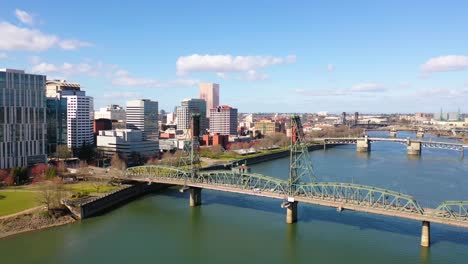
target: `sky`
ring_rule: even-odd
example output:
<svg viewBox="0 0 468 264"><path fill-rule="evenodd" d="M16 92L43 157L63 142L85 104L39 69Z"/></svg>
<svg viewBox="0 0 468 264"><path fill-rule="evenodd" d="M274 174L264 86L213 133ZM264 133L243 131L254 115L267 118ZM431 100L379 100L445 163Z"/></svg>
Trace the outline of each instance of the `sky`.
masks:
<svg viewBox="0 0 468 264"><path fill-rule="evenodd" d="M96 109L111 104L125 105L127 100L144 98L159 101L159 108L171 112L184 98L198 98L198 82L214 82L220 84L220 103L238 108L239 112L340 112L398 113L456 111L468 112L468 0L422 1L334 1L255 1L251 0L221 1L179 1L118 1L111 4L107 1L60 1L0 0L0 68L22 69L29 73L46 74L48 79L64 79L71 82L79 82L88 95L93 95Z"/></svg>

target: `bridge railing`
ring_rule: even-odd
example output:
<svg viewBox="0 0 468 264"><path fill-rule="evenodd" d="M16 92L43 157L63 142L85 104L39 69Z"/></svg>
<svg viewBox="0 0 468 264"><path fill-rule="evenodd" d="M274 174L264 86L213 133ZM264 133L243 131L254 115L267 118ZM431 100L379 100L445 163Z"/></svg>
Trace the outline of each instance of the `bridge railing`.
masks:
<svg viewBox="0 0 468 264"><path fill-rule="evenodd" d="M295 195L316 199L329 200L342 203L355 205L363 207L378 208L388 210L402 211L412 213L423 214L424 210L413 197L407 195L384 189L361 185L346 183L340 183L318 182L319 183L303 184L298 186Z"/></svg>
<svg viewBox="0 0 468 264"><path fill-rule="evenodd" d="M440 217L457 221L468 221L468 201L446 201L442 203L432 212L433 216Z"/></svg>

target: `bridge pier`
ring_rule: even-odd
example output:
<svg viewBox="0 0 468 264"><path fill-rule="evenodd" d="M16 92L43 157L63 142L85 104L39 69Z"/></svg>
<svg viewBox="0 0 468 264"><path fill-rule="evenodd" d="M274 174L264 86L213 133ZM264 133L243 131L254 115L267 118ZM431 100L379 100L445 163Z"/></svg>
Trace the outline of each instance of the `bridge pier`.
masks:
<svg viewBox="0 0 468 264"><path fill-rule="evenodd" d="M297 206L298 202L289 202L289 206L286 207L286 223L288 224L292 224L296 222L297 222Z"/></svg>
<svg viewBox="0 0 468 264"><path fill-rule="evenodd" d="M371 148L371 144L367 136L365 136L363 140L362 138L357 139L356 147L356 151L359 152L370 152Z"/></svg>
<svg viewBox="0 0 468 264"><path fill-rule="evenodd" d="M407 151L408 155L420 156L421 154L421 142L416 142L412 141L409 139L407 139Z"/></svg>
<svg viewBox="0 0 468 264"><path fill-rule="evenodd" d="M422 225L421 242L421 246L424 247L429 247L430 245L430 222L428 221L422 221Z"/></svg>
<svg viewBox="0 0 468 264"><path fill-rule="evenodd" d="M201 188L192 187L191 186L189 190L190 196L190 207L195 207L201 205Z"/></svg>
<svg viewBox="0 0 468 264"><path fill-rule="evenodd" d="M389 137L392 138L396 138L397 134L397 131L391 130L389 133Z"/></svg>

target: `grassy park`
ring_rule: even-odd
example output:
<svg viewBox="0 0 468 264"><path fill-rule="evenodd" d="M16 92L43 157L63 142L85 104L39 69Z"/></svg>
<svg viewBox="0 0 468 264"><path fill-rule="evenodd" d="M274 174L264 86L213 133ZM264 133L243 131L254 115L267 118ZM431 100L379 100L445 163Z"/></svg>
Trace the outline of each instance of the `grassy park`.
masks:
<svg viewBox="0 0 468 264"><path fill-rule="evenodd" d="M38 194L36 192L26 191L4 190L0 190L0 216L12 214L31 208L35 207L39 205L37 198Z"/></svg>

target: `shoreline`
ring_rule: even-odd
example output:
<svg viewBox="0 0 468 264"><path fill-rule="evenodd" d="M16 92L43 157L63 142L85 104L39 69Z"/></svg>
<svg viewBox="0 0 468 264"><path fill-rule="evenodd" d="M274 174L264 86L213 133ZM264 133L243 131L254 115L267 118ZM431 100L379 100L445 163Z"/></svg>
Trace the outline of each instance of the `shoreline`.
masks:
<svg viewBox="0 0 468 264"><path fill-rule="evenodd" d="M68 213L59 217L55 219L51 219L47 220L42 216L39 215L46 211L42 209L38 209L34 210L29 209L28 212L24 212L16 213L11 215L5 216L0 220L0 241L6 239L13 237L13 236L31 232L40 231L55 227L74 223L77 221ZM28 225L32 221L53 221L50 223L43 222L37 226L32 227ZM15 221L21 222L22 219L24 223L20 223L20 226L8 228L8 225Z"/></svg>

